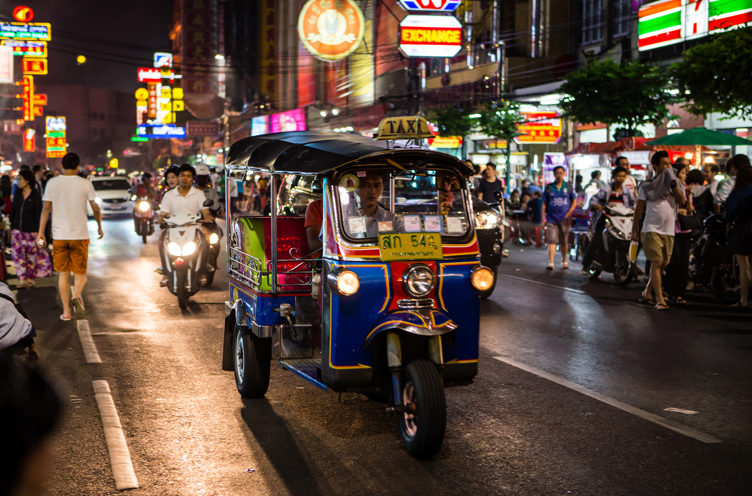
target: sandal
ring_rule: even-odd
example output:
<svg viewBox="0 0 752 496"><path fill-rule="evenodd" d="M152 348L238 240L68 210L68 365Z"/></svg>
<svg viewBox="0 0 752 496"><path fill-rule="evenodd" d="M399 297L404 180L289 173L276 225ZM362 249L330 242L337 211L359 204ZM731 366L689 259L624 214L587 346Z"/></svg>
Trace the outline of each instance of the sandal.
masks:
<svg viewBox="0 0 752 496"><path fill-rule="evenodd" d="M73 316L72 315L68 315L62 314L64 315L60 315L60 320L68 322L66 321L68 321L72 320Z"/></svg>
<svg viewBox="0 0 752 496"><path fill-rule="evenodd" d="M649 305L654 306L656 305L656 301L652 298L647 295L645 291L644 290L641 294L641 298L639 300L640 303L645 303Z"/></svg>
<svg viewBox="0 0 752 496"><path fill-rule="evenodd" d="M680 297L676 297L675 299L674 297L674 302L679 305L686 306L688 306L688 303L684 298Z"/></svg>
<svg viewBox="0 0 752 496"><path fill-rule="evenodd" d="M561 266L562 269L569 269L568 261L567 263L566 261L562 263Z"/></svg>
<svg viewBox="0 0 752 496"><path fill-rule="evenodd" d="M655 310L661 311L664 311L669 310L669 306L665 304L658 303L654 306Z"/></svg>
<svg viewBox="0 0 752 496"><path fill-rule="evenodd" d="M740 311L744 312L752 310L752 308L748 305L746 306L741 304L741 302L737 302L737 303L730 305L729 308L734 311Z"/></svg>
<svg viewBox="0 0 752 496"><path fill-rule="evenodd" d="M546 267L546 271L547 270L551 271L554 270L554 265L553 263L549 263Z"/></svg>

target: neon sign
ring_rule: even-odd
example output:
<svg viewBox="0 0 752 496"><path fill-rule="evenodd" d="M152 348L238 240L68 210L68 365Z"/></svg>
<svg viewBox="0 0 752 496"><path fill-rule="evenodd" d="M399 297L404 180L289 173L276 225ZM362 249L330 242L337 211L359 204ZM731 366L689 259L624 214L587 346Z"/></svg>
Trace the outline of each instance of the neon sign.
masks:
<svg viewBox="0 0 752 496"><path fill-rule="evenodd" d="M455 17L426 15L407 15L400 24L399 49L406 57L453 57L462 49L462 25Z"/></svg>
<svg viewBox="0 0 752 496"><path fill-rule="evenodd" d="M457 9L461 2L460 0L400 0L400 4L405 10L412 11L422 11L445 12L452 12Z"/></svg>
<svg viewBox="0 0 752 496"><path fill-rule="evenodd" d="M146 125L142 124L137 127L137 136L157 139L186 138L186 131L184 127L176 127L173 125Z"/></svg>
<svg viewBox="0 0 752 496"><path fill-rule="evenodd" d="M46 41L50 40L51 27L49 23L31 23L9 22L0 22L0 37L8 39L17 40Z"/></svg>
<svg viewBox="0 0 752 496"><path fill-rule="evenodd" d="M0 40L0 45L11 47L14 55L16 56L33 57L47 57L47 42L43 41L39 42L35 41L24 41L4 40Z"/></svg>
<svg viewBox="0 0 752 496"><path fill-rule="evenodd" d="M23 22L29 22L33 20L34 14L33 10L31 8L24 6L18 6L14 8L12 13L13 17L16 21Z"/></svg>

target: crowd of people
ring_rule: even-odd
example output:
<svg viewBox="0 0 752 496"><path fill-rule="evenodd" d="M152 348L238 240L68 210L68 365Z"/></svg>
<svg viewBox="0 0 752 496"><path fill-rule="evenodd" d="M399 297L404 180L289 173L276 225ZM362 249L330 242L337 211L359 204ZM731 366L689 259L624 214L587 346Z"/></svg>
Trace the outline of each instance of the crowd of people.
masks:
<svg viewBox="0 0 752 496"><path fill-rule="evenodd" d="M583 178L577 175L574 186L566 180L566 170L560 166L553 170L555 180L541 188L525 180L521 182L521 188L506 192L504 183L498 178L494 164L488 164L480 176L478 167L470 185L475 195L489 203L499 203L497 197L504 198L500 205L506 229L515 242L540 244L540 235L545 234L547 249L547 270L554 270L556 249L561 253L560 269L569 269L568 257L573 237L570 233L576 208L584 213L584 220L590 224L590 241L583 255L581 269L582 275L591 275L591 268L597 253L603 249L603 233L606 221L605 209L621 204L633 214L631 240L637 247L635 254L644 251L647 266L645 270L635 265L635 275L647 275L647 284L640 300L659 310L668 310L669 306L686 305L685 291L697 288L698 284L688 279L691 253L702 232L703 221L713 214L723 215L728 229L727 253L733 256L739 268L740 300L732 306L744 310L749 310L749 293L752 274L750 259L752 252L752 171L749 158L741 153L732 157L726 162L724 179L717 181L721 171L717 164L707 162L702 169L692 169L688 159L682 157L672 163L667 152L659 151L652 154L648 178L640 183L632 176L628 158L620 157L615 160L609 181L603 181L598 171L592 173L590 182L583 186ZM595 191L585 205L581 205L585 190Z"/></svg>

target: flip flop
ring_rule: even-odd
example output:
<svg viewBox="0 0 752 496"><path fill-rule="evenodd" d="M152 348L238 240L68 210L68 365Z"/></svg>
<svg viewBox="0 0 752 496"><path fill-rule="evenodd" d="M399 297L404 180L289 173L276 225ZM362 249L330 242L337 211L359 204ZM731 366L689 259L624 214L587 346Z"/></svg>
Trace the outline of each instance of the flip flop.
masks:
<svg viewBox="0 0 752 496"><path fill-rule="evenodd" d="M81 297L73 297L71 301L74 308L75 315L79 318L81 318L84 314L85 310L83 302Z"/></svg>
<svg viewBox="0 0 752 496"><path fill-rule="evenodd" d="M71 321L73 317L72 315L68 315L62 314L64 315L60 315L60 320L65 321Z"/></svg>
<svg viewBox="0 0 752 496"><path fill-rule="evenodd" d="M554 265L555 264L551 263L547 265L546 270L552 271L553 269L554 271Z"/></svg>
<svg viewBox="0 0 752 496"><path fill-rule="evenodd" d="M563 262L561 268L564 269L569 269L569 267L568 262Z"/></svg>
<svg viewBox="0 0 752 496"><path fill-rule="evenodd" d="M669 306L665 304L658 303L654 306L655 310L661 311L665 311L669 310Z"/></svg>
<svg viewBox="0 0 752 496"><path fill-rule="evenodd" d="M656 305L656 301L654 299L650 297L643 291L641 294L641 298L639 300L640 303L645 303L649 305L654 306Z"/></svg>

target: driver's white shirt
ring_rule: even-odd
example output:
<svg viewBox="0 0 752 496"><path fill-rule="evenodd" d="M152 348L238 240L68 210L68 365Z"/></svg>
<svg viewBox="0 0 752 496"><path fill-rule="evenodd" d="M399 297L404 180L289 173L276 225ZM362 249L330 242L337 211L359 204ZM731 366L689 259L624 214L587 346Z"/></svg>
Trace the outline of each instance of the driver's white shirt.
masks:
<svg viewBox="0 0 752 496"><path fill-rule="evenodd" d="M160 208L162 212L171 216L183 214L192 215L197 215L202 211L204 203L206 199L204 193L193 186L185 197L179 193L179 188L177 187L164 194Z"/></svg>

